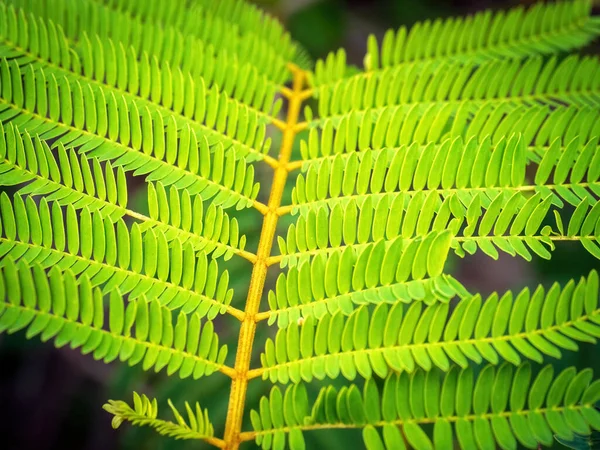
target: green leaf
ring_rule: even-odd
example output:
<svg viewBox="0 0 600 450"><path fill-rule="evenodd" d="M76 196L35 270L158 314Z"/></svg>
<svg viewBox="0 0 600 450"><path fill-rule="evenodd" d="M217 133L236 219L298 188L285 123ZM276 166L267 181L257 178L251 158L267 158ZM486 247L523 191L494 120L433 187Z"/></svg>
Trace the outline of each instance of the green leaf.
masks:
<svg viewBox="0 0 600 450"><path fill-rule="evenodd" d="M365 446L368 450L384 450L385 448L384 444L381 438L375 428L371 426L368 426L363 429L363 438Z"/></svg>
<svg viewBox="0 0 600 450"><path fill-rule="evenodd" d="M407 440L411 446L417 449L422 450L426 450L434 448L430 440L427 435L422 429L419 425L410 422L406 422L403 427L403 430Z"/></svg>
<svg viewBox="0 0 600 450"><path fill-rule="evenodd" d="M290 430L289 439L290 450L304 450L306 447L304 439L302 432L299 429L295 428Z"/></svg>

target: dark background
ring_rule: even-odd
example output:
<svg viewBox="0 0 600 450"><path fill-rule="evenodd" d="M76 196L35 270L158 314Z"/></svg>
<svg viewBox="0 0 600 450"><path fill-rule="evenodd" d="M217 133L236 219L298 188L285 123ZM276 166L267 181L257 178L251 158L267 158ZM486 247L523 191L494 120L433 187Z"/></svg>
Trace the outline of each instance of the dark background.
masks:
<svg viewBox="0 0 600 450"><path fill-rule="evenodd" d="M225 377L217 375L196 381L169 379L163 374L143 373L141 368L129 368L117 363L105 364L66 348L57 350L49 343L25 340L23 333L0 336L0 450L64 450L75 449L94 450L173 449L210 448L201 442L179 442L158 436L152 431L125 426L114 432L110 425L110 416L100 408L108 398L130 401L132 389L158 398L162 417L170 418L164 399L172 397L176 405L183 406L183 401L200 399L203 407L208 407L217 433L221 433L226 413L229 385ZM371 32L381 37L387 28L395 28L429 18L468 14L487 8L503 8L532 2L511 0L396 0L392 1L328 0L264 0L258 2L281 18L294 37L316 58L340 47L346 48L349 63L360 65L365 52L367 35ZM554 281L564 282L570 278L584 275L599 264L582 247L575 243L558 246L551 262L536 258L530 263L503 254L496 262L479 253L464 260L453 262L453 273L470 288L485 295L494 290L517 289L542 283L548 285ZM319 432L307 444L307 448L362 448L362 441L356 433ZM597 346L582 346L579 353L565 353L562 361L555 363L557 368L570 365L581 367L592 366L598 371ZM249 405L257 405L257 399L270 387L257 381L251 384L248 400ZM230 358L235 352L235 329L223 325L220 330L225 337L229 336ZM144 197L143 191L129 195Z"/></svg>

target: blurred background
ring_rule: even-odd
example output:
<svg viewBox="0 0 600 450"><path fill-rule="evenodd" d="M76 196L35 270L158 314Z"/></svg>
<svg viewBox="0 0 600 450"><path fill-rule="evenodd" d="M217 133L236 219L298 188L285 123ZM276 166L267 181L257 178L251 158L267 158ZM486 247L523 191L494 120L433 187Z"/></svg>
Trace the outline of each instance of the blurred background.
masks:
<svg viewBox="0 0 600 450"><path fill-rule="evenodd" d="M0 450L66 450L71 449L94 450L179 450L210 447L197 441L180 442L161 437L149 430L124 426L117 431L112 430L109 415L100 408L107 399L121 399L130 402L133 389L158 399L163 418L170 418L165 398L172 398L177 406L183 406L183 400L201 401L202 406L208 408L217 433L222 433L229 392L229 380L219 374L198 381L169 378L164 374L145 373L138 367L131 368L115 363L107 365L68 349L56 349L49 343L42 343L37 340L27 341L22 332L15 335L0 335ZM270 11L284 22L294 38L316 59L340 47L346 48L349 63L361 66L368 34L373 33L380 38L388 28L394 28L430 18L464 15L488 8L497 9L533 2L526 0L256 0L260 6ZM485 295L494 290L519 289L541 283L549 286L554 281L563 282L586 274L599 263L577 243L558 245L551 262L535 258L531 263L503 254L497 262L479 253L466 259L452 261L452 273L470 289ZM308 434L307 448L330 449L362 448L362 440L358 434L326 432ZM598 374L600 365L596 347L582 345L580 353L566 353L555 369L570 365L581 367L592 366ZM238 305L243 305L248 278L249 266L229 264ZM237 326L228 327L228 322L220 325L218 331L229 345L231 362L235 354ZM247 404L256 405L260 396L267 392L271 386L256 379L251 385ZM255 248L261 223L259 217L249 216L243 221L255 225L256 230L247 229L249 250ZM145 210L145 189L130 194L134 209ZM258 355L265 333L257 337L255 350ZM599 53L597 43L595 48L582 49L587 53ZM247 443L244 448L252 448L254 443ZM288 200L293 183L289 183Z"/></svg>

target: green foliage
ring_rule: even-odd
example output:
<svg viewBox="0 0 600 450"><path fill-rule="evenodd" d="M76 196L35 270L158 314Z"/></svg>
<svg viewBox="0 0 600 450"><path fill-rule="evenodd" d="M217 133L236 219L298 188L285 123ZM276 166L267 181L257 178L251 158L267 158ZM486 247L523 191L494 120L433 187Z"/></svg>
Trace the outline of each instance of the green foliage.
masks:
<svg viewBox="0 0 600 450"><path fill-rule="evenodd" d="M242 159L236 161L234 151L229 148L226 152L222 143L218 144L212 155L207 149L209 144L206 137L198 141L188 128L178 135L177 124L172 116L165 124L161 116L153 117L147 108L139 111L134 102L130 110L124 97L112 94L106 98L101 90L94 93L90 87L85 95L81 88L72 89L67 77L58 80L51 74L48 78L42 69L35 70L29 65L24 76L17 64L3 60L0 70L0 82L4 88L0 109L7 118L19 114L22 124L16 124L17 130L35 134L44 139L53 139L54 143L79 147L79 151L98 157L101 161L110 159L127 171L135 171L137 175L148 174L148 181L161 181L166 185L173 185L178 188L186 188L192 193L205 192L206 199L216 196L214 203L247 208L258 193L258 184L254 184L254 169ZM225 131L225 126L227 107L220 108L222 112L218 118L217 109L220 102L216 97L206 96L202 91L194 116L207 114L209 127L215 126L219 132ZM29 92L33 101L26 104L24 92Z"/></svg>
<svg viewBox="0 0 600 450"><path fill-rule="evenodd" d="M118 428L125 421L129 421L135 425L153 427L158 433L179 439L206 439L212 437L214 433L213 427L208 417L208 411L201 409L200 405L196 402L195 409L191 408L188 402L185 403L186 412L189 424L169 400L168 403L178 423L157 419L158 407L155 399L151 401L144 395L140 396L134 391L134 407L132 408L126 403L122 401L111 401L103 408L108 412L114 415L112 423L113 427Z"/></svg>
<svg viewBox="0 0 600 450"><path fill-rule="evenodd" d="M598 19L590 17L591 1L577 0L546 5L539 3L525 11L523 7L517 7L505 12L493 13L489 10L464 18L452 18L444 20L427 21L417 24L409 30L402 26L398 31L388 30L380 44L374 36L369 36L367 54L364 61L366 71L376 71L395 66L431 62L437 63L457 61L461 62L472 61L478 64L493 60L524 58L534 55L552 54L581 47L594 38L598 31ZM335 54L330 54L325 61L318 61L311 79L314 86L332 83L344 77L347 73L345 52L341 49Z"/></svg>
<svg viewBox="0 0 600 450"><path fill-rule="evenodd" d="M589 435L580 435L575 432L573 439L568 440L557 438L557 441L568 448L571 448L577 450L593 450L598 447L600 441L598 437L599 433L595 430Z"/></svg>
<svg viewBox="0 0 600 450"><path fill-rule="evenodd" d="M567 441L574 438L574 432L590 434L590 426L598 428L600 419L600 413L593 405L600 399L598 381L591 383L592 374L589 368L578 373L574 368L565 369L553 378L553 366L546 366L535 376L528 362L514 369L508 362L496 367L487 365L476 375L472 368L460 369L453 367L444 377L438 372L417 370L411 374L404 372L387 376L382 389L372 379L365 382L362 391L355 385L338 389L332 386L322 389L314 404L310 406L304 385L290 385L283 395L278 387L273 387L269 396L262 399L259 412L253 412L252 422L257 432L256 441L264 448L279 448L285 441L288 432L290 449L305 449L303 431L327 428L361 428L367 449L406 448L406 444L419 449L452 448L455 435L461 448L495 448L497 443L501 449L516 448L518 442L528 448L536 448L538 443L552 446L553 434ZM422 428L433 425L433 437L429 437Z"/></svg>
<svg viewBox="0 0 600 450"><path fill-rule="evenodd" d="M19 189L19 194L44 195L47 201L56 201L63 205L72 204L80 208L84 206L91 211L99 211L112 219L121 218L127 211L128 194L125 173L121 167L117 168L116 173L109 161L102 167L97 157L90 160L83 154L78 155L73 149L67 150L60 144L53 153L48 145L37 136L33 140L28 133L19 134L10 122L6 129L0 124L0 166L3 170L0 174L0 185L5 186L18 186L27 184Z"/></svg>
<svg viewBox="0 0 600 450"><path fill-rule="evenodd" d="M22 259L29 264L38 263L45 270L57 265L65 270L70 269L76 275L87 275L93 286L102 286L105 293L117 288L131 300L145 294L150 300L157 299L171 309L181 308L185 313L197 312L202 316L213 318L220 312L226 311L234 293L228 289L229 277L227 270L220 274L215 259L209 260L203 251L196 255L192 245L176 239L169 243L164 233L150 229L144 234L136 223L129 229L121 218L115 225L109 218L103 218L100 212L91 213L86 207L78 215L73 205L68 205L65 215L57 202L48 203L45 199L41 200L39 210L30 196L25 201L17 194L12 204L4 192L0 197L2 206L0 228L4 235L0 237L2 258Z"/></svg>
<svg viewBox="0 0 600 450"><path fill-rule="evenodd" d="M381 42L369 37L363 71L347 65L343 49L314 64L277 21L243 0L177 0L166 2L138 0L0 0L0 185L8 192L0 192L0 331L70 346L105 362L118 361L194 381L217 372L232 380L229 402L215 434L206 409L186 403L182 414L169 402L175 421L158 419L158 401L134 393L133 406L111 399L105 406L116 427L127 421L178 439L195 439L229 450L253 439L262 449L307 449L306 432L323 429L359 429L367 449L534 448L558 441L575 448L592 448L600 430L600 386L589 369L539 367L600 338L599 280L595 270L585 278L485 296L469 292L450 272L450 259L480 252L488 257L551 258L556 247L575 241L600 260L600 63L596 56L566 55L591 42L600 32L589 0L575 0L421 23L386 33ZM304 122L299 117L302 101L313 97L315 109L304 107ZM255 401L249 382L270 394ZM291 214L288 229L278 230L278 218ZM235 359L226 354L238 334ZM292 184L286 178L295 170L301 171ZM273 142L280 146L278 154L270 153Z"/></svg>
<svg viewBox="0 0 600 450"><path fill-rule="evenodd" d="M5 299L0 305L0 329L11 333L27 328L26 334L29 338L39 335L43 342L54 338L57 348L68 344L73 348L81 348L82 354L92 353L94 358L109 362L118 359L131 365L142 363L144 370L154 368L157 372L165 367L170 375L178 371L181 378L192 376L196 379L218 370L226 358L227 346L219 346L219 340L210 321L202 326L199 313L187 314L180 312L174 327L174 314L157 299L149 301L143 296L134 299L130 297L126 306L118 290L113 289L108 297L108 313L105 318L104 296L99 288L93 286L87 273L77 277L72 270L61 271L56 265L47 274L40 265L28 265L23 259L16 265L9 256L0 272L1 276L0 292Z"/></svg>
<svg viewBox="0 0 600 450"><path fill-rule="evenodd" d="M322 135L319 139L317 130L311 132L311 138L301 148L305 168L314 165L318 167L323 160L333 158L339 153L344 160L357 151L378 150L393 153L397 147L414 143L421 145L434 144L439 145L447 139L461 137L466 140L474 138L481 140L489 135L493 146L506 139L508 129L520 134L527 147L529 161L538 162L549 146L556 141L563 148L577 137L584 143L598 136L598 109L586 106L555 107L532 105L520 105L514 108L481 101L481 108L464 103L459 105L454 115L452 105L438 105L436 101L423 110L415 105L405 112L402 106L390 106L382 108L380 114L359 114L352 112L337 122L330 118L323 120Z"/></svg>
<svg viewBox="0 0 600 450"><path fill-rule="evenodd" d="M128 215L142 220L141 231L151 228L164 232L168 242L178 237L183 241L189 240L195 250L203 250L208 254L214 251L228 259L238 250L244 250L245 236L239 236L239 225L236 219L230 219L220 206L211 203L206 215L208 226L204 226L202 197L196 194L193 198L185 188L180 192L171 185L168 195L161 182L148 184L149 218L126 208L128 195L125 173L120 166L115 173L109 161L103 167L97 158L87 159L84 154L78 155L72 148L67 152L62 144L57 147L58 158L40 138L33 139L26 133L22 135L16 132L10 122L6 132L0 124L0 154L2 158L0 178L0 186L16 186L28 183L17 191L21 194L45 195L45 201L55 201L60 205L73 205L75 209L86 208L92 212L97 211L114 221Z"/></svg>
<svg viewBox="0 0 600 450"><path fill-rule="evenodd" d="M276 291L269 294L269 302L271 309L271 322L277 315L279 327L285 327L288 322L311 316L322 317L327 311L334 312L339 310L347 314L353 311L355 304L362 304L399 301L409 303L416 300L421 300L427 303L438 301L446 302L457 293L465 290L451 278L442 274L443 263L446 259L452 235L447 231L431 233L424 237L406 242L400 237L387 242L382 239L364 246L356 252L350 247L326 254L321 253L297 266L290 267L287 273L278 277Z"/></svg>
<svg viewBox="0 0 600 450"><path fill-rule="evenodd" d="M551 105L598 106L598 93L600 89L598 78L599 63L596 59L588 57L583 58L573 55L560 61L554 56L546 62L540 57L527 58L524 62L518 59L492 61L481 64L443 62L441 68L439 61L431 62L424 66L403 66L374 73L367 78L361 74L340 81L334 85L325 85L318 90L319 99L318 110L320 117L330 117L335 123L348 114L377 113L387 105L401 105L398 109L405 112L415 107L422 109L434 103L438 107L444 106L452 111L461 105L468 107L480 107L483 102L502 106L509 111L521 105Z"/></svg>
<svg viewBox="0 0 600 450"><path fill-rule="evenodd" d="M301 214L296 224L288 229L287 240L279 240L282 265L340 247L361 249L371 240L386 239L387 247L399 235L403 237L423 236L432 231L453 230L452 246L460 256L480 249L493 258L498 258L498 249L531 260L531 251L545 258L550 258L553 241L565 235L563 227L540 229L550 210L557 212L566 202L581 208L567 233L569 239L579 239L593 253L598 253L598 247L594 240L600 231L597 210L586 215L589 204L596 204L599 191L600 161L597 136L583 145L579 137L575 137L563 148L557 136L548 148L538 150L542 155L533 184L526 180L527 165L535 156L526 146L524 136L514 135L507 140L503 137L495 143L487 136L480 143L474 135L465 143L462 137L447 138L438 144L422 142L427 138L415 137L421 130L433 133L437 124L423 120L418 126L413 137L406 138L411 144L383 143L387 129L392 130L394 126L380 119L371 137L367 127L341 127L334 138L324 132L321 141L312 130L303 154L311 163L305 166L306 172L298 177L292 198ZM360 152L343 152L350 141L349 149L358 144ZM407 121L399 133L402 138Z"/></svg>
<svg viewBox="0 0 600 450"><path fill-rule="evenodd" d="M518 366L524 358L541 363L545 355L557 358L562 356L561 349L573 351L579 350L576 341L593 342L600 336L598 296L598 275L594 270L587 280L583 279L577 284L572 280L562 288L556 283L546 292L541 285L531 294L527 288L515 296L509 291L500 298L495 293L483 301L479 295L463 298L451 312L447 299L423 307L423 303L414 301L408 306L401 301L389 307L383 297L371 314L365 305L352 312L341 308L334 313L326 313L316 320L310 315L299 327L295 321L278 331L275 341L267 340L263 361L263 378L270 378L272 382L295 383L328 377L334 379L341 375L352 381L358 376L369 379L374 376L384 378L391 372L413 372L416 366L428 371L435 367L447 372L454 364L466 369L471 361L479 365L484 361L497 365L502 359Z"/></svg>

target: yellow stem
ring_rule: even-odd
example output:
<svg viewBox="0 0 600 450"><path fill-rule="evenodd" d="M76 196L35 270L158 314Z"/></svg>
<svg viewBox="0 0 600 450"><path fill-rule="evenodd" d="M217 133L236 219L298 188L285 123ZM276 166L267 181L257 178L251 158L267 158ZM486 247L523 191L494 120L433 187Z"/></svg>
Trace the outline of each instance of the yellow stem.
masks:
<svg viewBox="0 0 600 450"><path fill-rule="evenodd" d="M258 201L254 201L253 206L256 210L258 210L261 214L265 215L268 213L269 209L268 205L265 205L265 204Z"/></svg>
<svg viewBox="0 0 600 450"><path fill-rule="evenodd" d="M285 214L290 214L295 206L299 206L297 205L286 205L278 208L277 213L280 216L287 215Z"/></svg>
<svg viewBox="0 0 600 450"><path fill-rule="evenodd" d="M218 448L224 448L225 446L225 442L221 439L214 437L208 437L210 438L205 438L204 441L210 445L214 446Z"/></svg>
<svg viewBox="0 0 600 450"><path fill-rule="evenodd" d="M284 121L277 118L273 118L271 122L274 126L283 131L287 128L287 122Z"/></svg>
<svg viewBox="0 0 600 450"><path fill-rule="evenodd" d="M299 91L285 87L282 87L280 93L290 101L294 98L299 99L301 102L313 96L313 90L311 89L299 90ZM302 69L295 67L289 70L293 71L298 72ZM290 65L291 68L294 65Z"/></svg>
<svg viewBox="0 0 600 450"><path fill-rule="evenodd" d="M245 312L236 308L230 307L229 307L227 311L227 313L231 315L237 319L241 322L245 319Z"/></svg>
<svg viewBox="0 0 600 450"><path fill-rule="evenodd" d="M234 253L245 259L253 263L256 261L256 255L250 252L243 250L238 250Z"/></svg>
<svg viewBox="0 0 600 450"><path fill-rule="evenodd" d="M281 88L281 94L285 97L289 99L294 96L293 91L293 90L285 86Z"/></svg>
<svg viewBox="0 0 600 450"><path fill-rule="evenodd" d="M308 128L309 124L308 122L300 122L296 124L295 129L295 130L297 133L302 131Z"/></svg>
<svg viewBox="0 0 600 450"><path fill-rule="evenodd" d="M268 258L266 262L268 266L269 266L280 263L284 256L287 256L285 255L275 255L277 256L272 256ZM297 252L300 253L305 253L303 252Z"/></svg>
<svg viewBox="0 0 600 450"><path fill-rule="evenodd" d="M256 316L256 322L260 322L260 321L268 319L272 314L272 311L266 311L264 312L258 313Z"/></svg>
<svg viewBox="0 0 600 450"><path fill-rule="evenodd" d="M302 168L303 165L305 161L304 160L300 160L298 161L292 161L288 164L287 168L288 172L294 171L299 169Z"/></svg>
<svg viewBox="0 0 600 450"><path fill-rule="evenodd" d="M265 154L263 160L264 162L273 168L276 168L278 163L276 158L274 158L267 154Z"/></svg>
<svg viewBox="0 0 600 450"><path fill-rule="evenodd" d="M241 432L248 381L248 376L256 327L256 316L258 312L265 284L268 266L266 262L270 255L279 216L277 211L280 206L284 189L288 175L287 166L290 158L295 137L297 133L297 126L302 100L307 91L302 90L306 73L292 65L291 70L293 74L293 87L282 93L289 98L289 107L277 166L274 171L274 177L268 203L263 210L264 218L258 248L251 278L249 290L245 307L245 315L241 324L236 357L234 366L235 374L232 380L224 439L225 443L224 450L237 450L241 441Z"/></svg>

